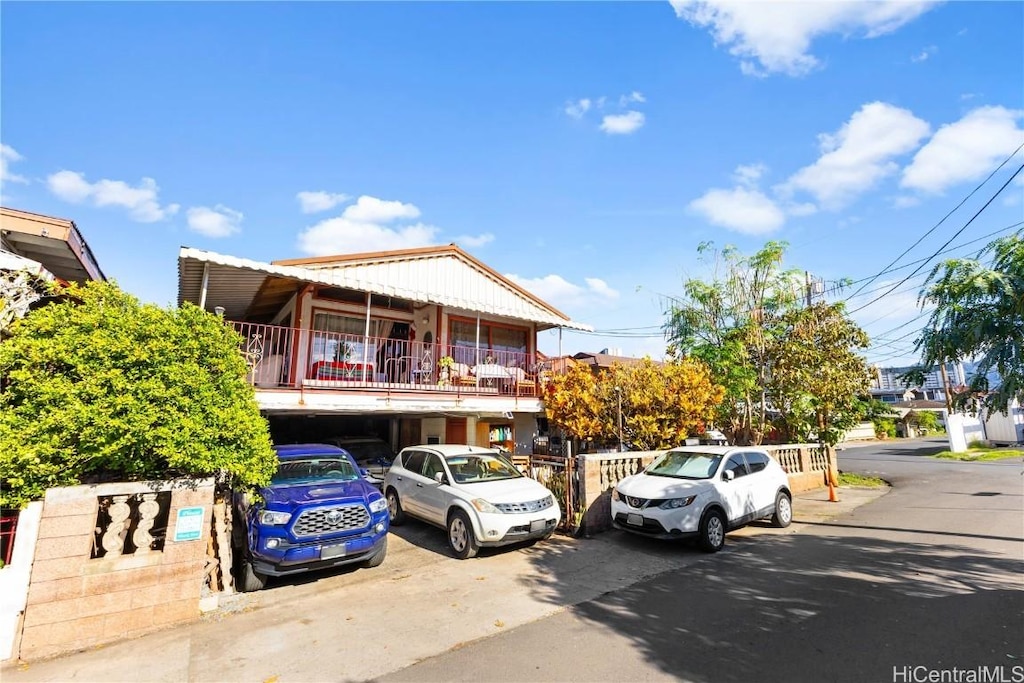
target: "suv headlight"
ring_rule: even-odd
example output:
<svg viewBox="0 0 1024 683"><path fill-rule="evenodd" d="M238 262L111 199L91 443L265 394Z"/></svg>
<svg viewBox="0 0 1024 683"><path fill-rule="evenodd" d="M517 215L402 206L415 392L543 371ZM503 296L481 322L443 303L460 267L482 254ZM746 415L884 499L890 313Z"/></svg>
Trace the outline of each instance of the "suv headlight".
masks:
<svg viewBox="0 0 1024 683"><path fill-rule="evenodd" d="M658 507L662 509L672 509L685 507L693 503L696 498L695 494L684 498L678 498L668 499L661 502Z"/></svg>
<svg viewBox="0 0 1024 683"><path fill-rule="evenodd" d="M471 503L475 509L479 511L479 512L500 514L502 511L489 502L481 498L472 499Z"/></svg>
<svg viewBox="0 0 1024 683"><path fill-rule="evenodd" d="M377 498L370 501L369 506L371 513L378 513L383 511L387 509L387 501L383 498Z"/></svg>
<svg viewBox="0 0 1024 683"><path fill-rule="evenodd" d="M265 510L260 513L260 524L270 526L287 524L291 517L291 513L277 511Z"/></svg>

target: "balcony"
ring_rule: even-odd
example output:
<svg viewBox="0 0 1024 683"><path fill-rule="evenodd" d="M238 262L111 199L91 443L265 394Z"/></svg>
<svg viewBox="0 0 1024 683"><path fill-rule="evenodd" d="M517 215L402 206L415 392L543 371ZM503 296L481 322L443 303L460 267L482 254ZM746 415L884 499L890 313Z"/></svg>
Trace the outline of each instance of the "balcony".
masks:
<svg viewBox="0 0 1024 683"><path fill-rule="evenodd" d="M509 350L392 339L240 322L229 322L243 338L240 348L249 367L248 380L259 390L320 390L324 391L391 394L395 392L458 396L494 396L536 398L542 397L543 381L547 376L534 354Z"/></svg>

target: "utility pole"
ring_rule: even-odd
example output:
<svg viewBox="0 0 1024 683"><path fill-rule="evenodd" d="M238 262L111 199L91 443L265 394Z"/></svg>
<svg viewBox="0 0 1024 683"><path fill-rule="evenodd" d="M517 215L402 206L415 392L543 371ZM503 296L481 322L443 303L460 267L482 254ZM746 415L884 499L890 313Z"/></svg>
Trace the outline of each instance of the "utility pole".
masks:
<svg viewBox="0 0 1024 683"><path fill-rule="evenodd" d="M617 386L616 385L615 390L617 397L617 412L618 434L618 451L623 453L623 443L622 420L621 395L621 387Z"/></svg>
<svg viewBox="0 0 1024 683"><path fill-rule="evenodd" d="M812 305L812 282L811 277L809 271L805 271L805 285L806 305L809 309Z"/></svg>
<svg viewBox="0 0 1024 683"><path fill-rule="evenodd" d="M952 407L950 386L945 362L944 361L940 363L940 372L942 380L946 406L947 414L952 414Z"/></svg>

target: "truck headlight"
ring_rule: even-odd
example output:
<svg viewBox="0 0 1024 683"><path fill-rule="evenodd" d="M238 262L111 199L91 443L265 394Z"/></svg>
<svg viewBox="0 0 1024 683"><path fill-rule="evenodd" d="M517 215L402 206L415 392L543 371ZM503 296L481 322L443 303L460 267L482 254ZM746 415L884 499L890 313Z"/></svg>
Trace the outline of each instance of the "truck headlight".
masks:
<svg viewBox="0 0 1024 683"><path fill-rule="evenodd" d="M369 506L371 513L377 513L385 511L387 508L387 501L383 498L377 498L370 501Z"/></svg>
<svg viewBox="0 0 1024 683"><path fill-rule="evenodd" d="M678 498L668 499L661 502L658 507L662 509L672 509L685 507L693 503L696 497L695 494L684 498Z"/></svg>
<svg viewBox="0 0 1024 683"><path fill-rule="evenodd" d="M471 500L471 505L480 512L500 514L502 511L489 502L481 498Z"/></svg>
<svg viewBox="0 0 1024 683"><path fill-rule="evenodd" d="M260 513L260 523L263 525L274 526L287 524L291 517L291 513L277 511L265 510Z"/></svg>

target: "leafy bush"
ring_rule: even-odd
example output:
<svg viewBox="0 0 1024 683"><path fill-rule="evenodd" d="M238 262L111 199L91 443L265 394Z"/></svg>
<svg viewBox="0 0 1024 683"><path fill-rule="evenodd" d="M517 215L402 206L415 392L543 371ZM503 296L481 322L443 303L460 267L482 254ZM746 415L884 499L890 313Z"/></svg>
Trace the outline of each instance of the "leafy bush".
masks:
<svg viewBox="0 0 1024 683"><path fill-rule="evenodd" d="M187 475L206 476L224 471L237 483L259 485L268 482L276 466L266 421L260 416L252 387L245 381L247 367L239 351L240 337L217 317L189 304L171 310L140 302L111 283L89 283L82 287L71 285L64 300L38 309L10 327L11 337L0 343L0 506L19 509L51 487L77 484L90 475L114 475L131 480Z"/></svg>
<svg viewBox="0 0 1024 683"><path fill-rule="evenodd" d="M886 418L875 418L873 422L875 429L876 436L879 438L895 438L896 434L896 425L895 420Z"/></svg>

